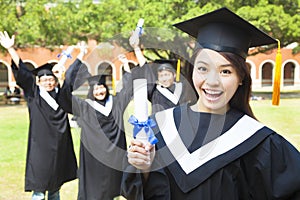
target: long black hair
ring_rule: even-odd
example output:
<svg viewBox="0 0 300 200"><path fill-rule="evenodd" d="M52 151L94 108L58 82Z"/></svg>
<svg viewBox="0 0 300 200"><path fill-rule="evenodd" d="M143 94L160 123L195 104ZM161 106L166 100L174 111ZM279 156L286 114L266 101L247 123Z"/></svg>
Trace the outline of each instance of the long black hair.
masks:
<svg viewBox="0 0 300 200"><path fill-rule="evenodd" d="M93 85L91 85L89 86L88 95L87 93L87 98L92 100L96 100L93 94L94 87L97 83ZM101 84L97 84L99 85L103 85L106 89L106 95L104 99L102 100L100 100L105 102L108 98L109 96L109 89L107 85L103 83Z"/></svg>
<svg viewBox="0 0 300 200"><path fill-rule="evenodd" d="M235 54L228 52L218 52L229 61L235 69L241 83L237 89L235 93L229 102L230 107L238 110L250 116L251 117L256 119L252 110L249 103L252 87L252 81L250 73L250 70L246 64L245 59ZM194 64L194 62L197 56L201 50L201 48L195 50L190 62Z"/></svg>

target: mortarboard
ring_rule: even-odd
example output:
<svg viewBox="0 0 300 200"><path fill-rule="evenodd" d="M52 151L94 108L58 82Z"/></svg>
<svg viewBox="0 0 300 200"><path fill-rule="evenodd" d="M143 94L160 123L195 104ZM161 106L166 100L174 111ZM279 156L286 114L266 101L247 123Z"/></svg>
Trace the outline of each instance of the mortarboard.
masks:
<svg viewBox="0 0 300 200"><path fill-rule="evenodd" d="M177 64L177 61L175 60L159 59L158 59L153 62L160 65L158 66L157 70L158 72L163 70L167 70L172 72L175 73L175 69Z"/></svg>
<svg viewBox="0 0 300 200"><path fill-rule="evenodd" d="M276 43L277 41L251 24L228 9L224 7L224 8L219 9L203 15L175 24L174 26L190 35L195 38L197 38L197 43L198 47L206 48L221 52L230 52L239 55L244 58L246 58L248 51L249 47L254 47Z"/></svg>
<svg viewBox="0 0 300 200"><path fill-rule="evenodd" d="M88 78L88 82L90 86L97 84L98 85L103 85L101 84L105 85L106 83L106 76L104 75L94 75L96 76L92 76Z"/></svg>
<svg viewBox="0 0 300 200"><path fill-rule="evenodd" d="M52 69L54 65L54 63L47 63L39 67L32 70L32 73L36 76L40 77L45 75L48 76L50 75L55 76L52 71Z"/></svg>

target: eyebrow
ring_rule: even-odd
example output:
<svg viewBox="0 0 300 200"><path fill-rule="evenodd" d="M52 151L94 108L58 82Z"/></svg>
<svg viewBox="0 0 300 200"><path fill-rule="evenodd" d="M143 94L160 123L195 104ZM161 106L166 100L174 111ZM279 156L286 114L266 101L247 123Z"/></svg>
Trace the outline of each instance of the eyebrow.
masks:
<svg viewBox="0 0 300 200"><path fill-rule="evenodd" d="M220 65L217 67L232 67L234 66L230 63L226 64ZM207 62L203 61L199 60L201 61L196 62L196 64L202 64L209 65Z"/></svg>
<svg viewBox="0 0 300 200"><path fill-rule="evenodd" d="M208 65L209 64L204 61L200 61L202 60L196 62L196 64L199 64L200 63Z"/></svg>
<svg viewBox="0 0 300 200"><path fill-rule="evenodd" d="M220 65L219 67L233 67L233 65L229 63L229 64Z"/></svg>

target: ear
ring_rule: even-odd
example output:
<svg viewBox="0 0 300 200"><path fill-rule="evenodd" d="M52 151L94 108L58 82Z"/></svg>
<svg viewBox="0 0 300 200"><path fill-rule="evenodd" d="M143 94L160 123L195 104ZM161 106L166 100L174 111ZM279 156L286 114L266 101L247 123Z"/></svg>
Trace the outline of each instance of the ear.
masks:
<svg viewBox="0 0 300 200"><path fill-rule="evenodd" d="M36 76L35 81L36 79L36 84L39 85L40 85L40 81L39 77Z"/></svg>

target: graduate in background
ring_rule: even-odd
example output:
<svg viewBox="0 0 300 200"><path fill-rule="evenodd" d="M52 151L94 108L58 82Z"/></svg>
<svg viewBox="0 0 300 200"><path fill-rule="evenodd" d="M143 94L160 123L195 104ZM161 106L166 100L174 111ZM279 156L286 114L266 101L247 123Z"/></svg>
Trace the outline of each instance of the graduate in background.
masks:
<svg viewBox="0 0 300 200"><path fill-rule="evenodd" d="M147 78L147 83L148 99L151 103L152 107L152 114L179 105L190 102L195 102L197 98L195 92L186 79L182 76L177 78L178 81L176 81L176 76L181 76L176 71L178 63L179 65L181 61L174 60L160 59L153 61L155 62L148 63L143 55L139 46L139 38L134 36L134 32L129 39L129 42L132 47L134 51L140 66L144 70L139 70L139 72L135 73L133 77L134 79Z"/></svg>
<svg viewBox="0 0 300 200"><path fill-rule="evenodd" d="M123 159L126 158L126 142L123 117L123 113L132 97L132 87L131 78L126 78L130 81L124 84L124 87L114 96L109 93L109 89L106 83L106 76L102 75L91 76L86 66L78 64L70 66L66 72L66 76L59 101L64 109L68 112L76 116L78 124L80 124L81 128L80 154L79 171L79 187L78 200L108 200L121 195L120 185L121 185ZM87 98L83 99L71 93L86 80L88 80L89 88ZM126 76L130 76L129 72Z"/></svg>
<svg viewBox="0 0 300 200"><path fill-rule="evenodd" d="M151 65L152 70L157 72L157 76L155 77L156 81L148 75L147 77L148 85L148 98L151 102L152 106L152 114L170 108L186 103L192 102L196 102L196 96L193 89L186 80L176 82L176 72L177 60L167 60L162 59L158 60L155 60Z"/></svg>
<svg viewBox="0 0 300 200"><path fill-rule="evenodd" d="M136 140L131 141L132 146L128 151L128 162L132 165L127 168L133 172L139 171L142 175L131 173L124 174L123 189L124 196L129 200L134 199L170 199L174 200L189 199L211 199L215 200L228 199L232 200L245 199L281 199L292 200L300 199L300 152L280 135L256 120L249 104L249 99L251 91L251 76L245 61L249 48L276 43L278 42L226 8L223 8L175 25L176 27L197 38L197 44L193 58L193 82L199 96L197 103L179 106L168 110L156 113L153 117L158 126L154 131L159 142L154 147Z"/></svg>
<svg viewBox="0 0 300 200"><path fill-rule="evenodd" d="M77 167L77 163L73 147L73 143L67 113L58 105L57 100L59 94L58 79L52 72L53 65L47 63L31 71L28 70L26 66L22 61L13 47L14 43L14 35L10 38L7 32L0 32L0 42L3 47L7 49L11 56L12 60L12 68L17 83L24 91L26 98L30 119L27 153L25 179L25 191L33 191L32 199L45 199L45 192L48 191L48 200L60 200L59 189L66 182L76 179Z"/></svg>

